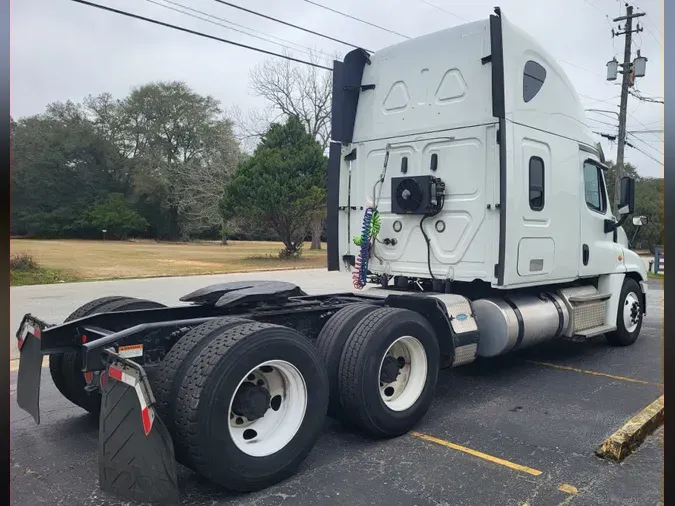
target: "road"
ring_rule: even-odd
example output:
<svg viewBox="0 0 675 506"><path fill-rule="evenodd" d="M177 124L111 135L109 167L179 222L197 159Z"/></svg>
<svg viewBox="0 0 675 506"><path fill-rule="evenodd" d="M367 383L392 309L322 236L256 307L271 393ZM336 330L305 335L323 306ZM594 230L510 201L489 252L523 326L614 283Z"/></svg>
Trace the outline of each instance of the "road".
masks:
<svg viewBox="0 0 675 506"><path fill-rule="evenodd" d="M553 342L499 358L441 372L434 404L413 435L376 442L327 418L323 436L296 476L269 490L247 495L231 494L213 486L183 467L178 468L182 505L369 505L385 502L389 505L605 505L657 505L662 501L663 429L648 439L637 452L620 465L597 459L592 451L607 436L638 411L663 394L661 357L663 310L662 283L650 282L648 312L640 339L630 348L611 348L601 336L582 343ZM39 428L15 403L16 372L11 372L11 502L17 506L76 504L86 506L122 506L97 488L97 428L86 415L59 395L47 374L43 374L41 403L43 419ZM15 325L26 310L57 322L82 303L103 295L126 294L172 303L191 290L211 283L248 278L291 280L315 293L350 289L350 279L324 271L263 274L156 279L19 288L12 289L12 316Z"/></svg>

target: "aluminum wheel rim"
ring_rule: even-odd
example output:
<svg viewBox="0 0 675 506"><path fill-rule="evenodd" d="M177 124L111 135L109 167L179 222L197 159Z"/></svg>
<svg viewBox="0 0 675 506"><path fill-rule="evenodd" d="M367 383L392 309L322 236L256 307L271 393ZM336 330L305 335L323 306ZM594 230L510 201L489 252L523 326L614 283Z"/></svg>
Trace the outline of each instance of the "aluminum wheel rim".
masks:
<svg viewBox="0 0 675 506"><path fill-rule="evenodd" d="M640 302L638 296L633 292L628 293L624 302L623 311L623 316L624 326L627 332L630 333L634 332L638 327L640 320Z"/></svg>
<svg viewBox="0 0 675 506"><path fill-rule="evenodd" d="M231 439L242 453L255 457L264 457L280 451L295 437L304 419L307 405L307 387L303 376L293 364L282 360L272 360L260 364L249 371L239 383L230 400L228 428ZM270 404L262 417L252 420L233 412L233 404L238 393L245 383L250 383L267 389L270 397Z"/></svg>
<svg viewBox="0 0 675 506"><path fill-rule="evenodd" d="M407 410L418 400L422 393L426 384L428 365L426 351L419 340L411 336L403 336L394 341L387 350L381 362L378 375L380 396L385 405L390 409L398 412ZM400 364L398 374L395 380L391 382L381 382L383 367L388 357L392 357Z"/></svg>

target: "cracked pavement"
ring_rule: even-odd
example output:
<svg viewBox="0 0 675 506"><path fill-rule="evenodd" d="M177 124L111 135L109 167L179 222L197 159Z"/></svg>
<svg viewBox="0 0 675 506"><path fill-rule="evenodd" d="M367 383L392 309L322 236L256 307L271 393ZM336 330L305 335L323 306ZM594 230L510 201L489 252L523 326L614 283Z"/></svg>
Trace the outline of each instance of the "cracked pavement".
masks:
<svg viewBox="0 0 675 506"><path fill-rule="evenodd" d="M597 445L635 413L663 394L661 357L663 310L662 283L650 282L648 312L640 338L632 348L612 348L602 336L582 343L551 342L520 352L441 372L434 403L415 431L473 451L541 471L537 477L467 452L409 435L389 440L372 440L327 418L323 435L295 477L262 492L242 495L226 492L183 467L178 467L181 504L194 506L221 505L271 506L276 505L367 505L385 503L389 506L464 505L654 505L661 504L663 476L663 427L647 439L637 451L620 464L603 461L592 454ZM97 427L83 411L62 398L43 369L40 426L16 406L16 372L11 372L11 496L14 506L50 505L119 506L132 504L108 496L98 489ZM13 313L50 314L52 319L61 319L82 302L59 299L73 287L60 285L13 296ZM143 297L132 280L102 290L79 284L88 299L113 293L130 293ZM341 290L347 288L332 281L314 282L313 291ZM160 290L172 280L158 280L154 289L166 299L175 294ZM146 292L152 291L152 280L141 281ZM213 283L194 278L190 282L198 286ZM192 288L183 286L176 298ZM620 377L640 380L646 383L629 382ZM58 309L50 306L58 299Z"/></svg>

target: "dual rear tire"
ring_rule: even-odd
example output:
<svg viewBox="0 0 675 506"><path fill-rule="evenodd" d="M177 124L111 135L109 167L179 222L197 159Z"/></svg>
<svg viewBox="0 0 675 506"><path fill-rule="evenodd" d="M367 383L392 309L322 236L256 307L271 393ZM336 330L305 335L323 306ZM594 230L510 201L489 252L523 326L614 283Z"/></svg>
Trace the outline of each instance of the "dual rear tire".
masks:
<svg viewBox="0 0 675 506"><path fill-rule="evenodd" d="M432 402L440 366L440 355L438 341L433 329L427 320L416 312L399 308L355 305L348 306L332 316L318 337L316 344L322 355L329 375L331 416L349 424L356 425L375 437L395 437L410 431L427 412Z"/></svg>
<svg viewBox="0 0 675 506"><path fill-rule="evenodd" d="M288 478L295 473L320 437L330 401L331 414L378 437L393 437L406 433L423 417L432 402L439 366L438 345L434 331L425 319L413 311L354 304L331 316L315 344L293 329L277 325L230 317L213 320L191 330L176 343L160 366L153 386L159 411L172 437L177 461L229 490L247 492L264 489Z"/></svg>
<svg viewBox="0 0 675 506"><path fill-rule="evenodd" d="M306 458L321 434L328 403L328 379L321 357L311 342L298 332L287 327L237 318L223 318L208 322L190 331L172 348L158 371L156 388L158 405L172 437L177 460L215 483L231 490L246 492L264 489L292 476Z"/></svg>

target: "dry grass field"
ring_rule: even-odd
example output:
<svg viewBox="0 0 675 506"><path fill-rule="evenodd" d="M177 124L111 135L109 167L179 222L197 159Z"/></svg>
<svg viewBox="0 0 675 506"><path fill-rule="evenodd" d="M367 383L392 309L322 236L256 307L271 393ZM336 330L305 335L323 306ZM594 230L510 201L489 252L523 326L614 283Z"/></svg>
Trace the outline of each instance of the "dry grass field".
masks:
<svg viewBox="0 0 675 506"><path fill-rule="evenodd" d="M10 244L10 254L27 253L43 268L62 273L64 280L93 280L245 272L261 270L307 268L320 268L326 266L326 250L310 250L307 244L300 259L280 260L277 253L284 247L281 243L232 241L226 246L213 242L202 242L183 244L144 241L138 242L62 240L43 240L11 239ZM14 284L33 284L33 282L19 282ZM42 282L55 282L47 280Z"/></svg>

